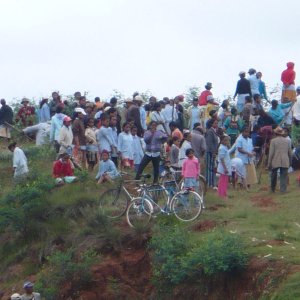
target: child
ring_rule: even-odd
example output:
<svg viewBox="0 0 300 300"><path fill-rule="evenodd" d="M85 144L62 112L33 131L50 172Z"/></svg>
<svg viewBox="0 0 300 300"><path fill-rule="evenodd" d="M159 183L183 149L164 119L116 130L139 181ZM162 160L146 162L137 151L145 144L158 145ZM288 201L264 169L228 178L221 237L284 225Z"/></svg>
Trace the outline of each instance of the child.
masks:
<svg viewBox="0 0 300 300"><path fill-rule="evenodd" d="M171 166L178 168L179 156L179 147L181 142L179 138L176 136L174 136L171 141L170 156L170 162Z"/></svg>
<svg viewBox="0 0 300 300"><path fill-rule="evenodd" d="M121 158L121 165L125 168L133 168L133 163L134 165L133 158L134 160L133 153L133 139L130 130L131 130L131 126L129 122L125 122L122 127L123 131L119 134L118 139L118 153L120 154Z"/></svg>
<svg viewBox="0 0 300 300"><path fill-rule="evenodd" d="M144 155L144 153L142 145L142 140L141 138L137 136L137 127L135 126L134 125L131 129L132 139L133 137L133 152L134 168L136 173L138 169L141 161Z"/></svg>
<svg viewBox="0 0 300 300"><path fill-rule="evenodd" d="M110 127L112 131L112 138L114 145L113 151L112 151L111 155L111 159L115 164L117 168L118 166L118 155L116 149L117 151L118 137L118 133L117 124L118 120L117 117L113 116L111 117L110 118Z"/></svg>
<svg viewBox="0 0 300 300"><path fill-rule="evenodd" d="M56 186L61 186L65 184L66 183L71 183L77 181L77 177L74 176L74 166L72 162L70 161L70 157L67 153L63 153L58 160L54 162L53 167L53 177L55 178L55 182Z"/></svg>
<svg viewBox="0 0 300 300"><path fill-rule="evenodd" d="M97 132L96 136L99 149L100 154L101 153L105 150L106 151L110 154L110 153L115 151L115 146L112 137L112 130L109 126L110 121L109 116L105 113L104 112L101 116L101 121L102 125L101 127Z"/></svg>
<svg viewBox="0 0 300 300"><path fill-rule="evenodd" d="M186 153L187 158L183 161L182 170L182 175L184 179L184 187L190 189L195 190L195 189L198 185L198 177L200 173L200 169L199 165L198 160L194 155L194 150L190 148L191 149L187 149L185 155Z"/></svg>
<svg viewBox="0 0 300 300"><path fill-rule="evenodd" d="M227 192L229 177L231 174L231 163L229 151L230 140L229 136L223 136L221 139L221 143L218 150L218 166L217 171L220 175L218 187L218 195L223 198L227 199Z"/></svg>
<svg viewBox="0 0 300 300"><path fill-rule="evenodd" d="M87 154L86 152L88 166L88 170L91 172L94 168L98 161L97 155L98 153L98 149L96 137L96 132L97 128L94 125L94 119L90 118L87 123L87 127L85 131L85 135L87 143Z"/></svg>
<svg viewBox="0 0 300 300"><path fill-rule="evenodd" d="M109 152L105 150L103 150L101 156L102 160L100 162L99 166L99 170L96 176L96 181L97 179L98 184L108 181L111 182L116 178L120 175L119 174L114 163L109 158Z"/></svg>

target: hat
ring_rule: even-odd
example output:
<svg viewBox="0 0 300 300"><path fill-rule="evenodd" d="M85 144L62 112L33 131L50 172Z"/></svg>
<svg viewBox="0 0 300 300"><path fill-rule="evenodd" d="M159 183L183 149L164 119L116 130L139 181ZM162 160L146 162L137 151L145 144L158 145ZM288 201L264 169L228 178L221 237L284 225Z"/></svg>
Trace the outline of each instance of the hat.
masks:
<svg viewBox="0 0 300 300"><path fill-rule="evenodd" d="M284 131L281 127L277 127L274 129L274 133L277 135L284 135Z"/></svg>
<svg viewBox="0 0 300 300"><path fill-rule="evenodd" d="M212 89L212 83L211 82L207 82L205 86L206 87L211 87Z"/></svg>
<svg viewBox="0 0 300 300"><path fill-rule="evenodd" d="M63 122L68 122L72 120L69 116L66 116L63 118Z"/></svg>
<svg viewBox="0 0 300 300"><path fill-rule="evenodd" d="M81 114L86 115L86 113L83 108L80 107L76 107L78 108L75 108L75 112L79 113L83 113Z"/></svg>
<svg viewBox="0 0 300 300"><path fill-rule="evenodd" d="M134 97L134 101L138 101L143 102L143 98L139 95L138 95Z"/></svg>
<svg viewBox="0 0 300 300"><path fill-rule="evenodd" d="M127 98L125 101L125 103L132 103L134 101L130 98Z"/></svg>
<svg viewBox="0 0 300 300"><path fill-rule="evenodd" d="M21 102L21 104L25 103L25 102L29 103L30 102L28 98L23 98Z"/></svg>
<svg viewBox="0 0 300 300"><path fill-rule="evenodd" d="M11 295L10 299L13 300L21 300L21 295L17 293L13 293L15 294Z"/></svg>
<svg viewBox="0 0 300 300"><path fill-rule="evenodd" d="M246 74L246 72L244 71L240 71L238 75L240 76L244 74Z"/></svg>
<svg viewBox="0 0 300 300"><path fill-rule="evenodd" d="M214 97L212 95L208 95L207 97L207 101L214 101Z"/></svg>
<svg viewBox="0 0 300 300"><path fill-rule="evenodd" d="M23 287L24 289L28 288L32 288L34 285L32 282L28 281L24 283Z"/></svg>
<svg viewBox="0 0 300 300"><path fill-rule="evenodd" d="M111 109L111 106L107 106L104 108L104 112L106 112Z"/></svg>

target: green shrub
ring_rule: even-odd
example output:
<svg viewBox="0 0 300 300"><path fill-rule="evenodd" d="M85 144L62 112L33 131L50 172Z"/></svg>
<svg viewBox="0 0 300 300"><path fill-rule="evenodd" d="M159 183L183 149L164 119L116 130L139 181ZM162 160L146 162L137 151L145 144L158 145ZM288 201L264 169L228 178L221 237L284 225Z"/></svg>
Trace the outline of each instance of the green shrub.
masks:
<svg viewBox="0 0 300 300"><path fill-rule="evenodd" d="M245 267L248 261L248 256L245 251L245 247L239 236L224 232L213 233L208 233L206 238L203 239L201 243L193 243L191 235L188 231L176 227L172 229L165 230L152 238L150 243L150 247L153 251L152 257L153 267L153 282L158 288L175 285L185 281L196 281L200 278L207 279L211 279L219 275L242 269Z"/></svg>
<svg viewBox="0 0 300 300"><path fill-rule="evenodd" d="M65 252L57 251L52 256L48 257L48 261L47 265L39 274L37 279L36 288L47 300L54 300L59 298L59 293L62 287L66 283L71 283L71 288L76 286L76 290L86 287L91 281L92 277L91 268L92 264L96 262L97 256L93 249L85 252L78 258L76 258L73 249L70 249Z"/></svg>

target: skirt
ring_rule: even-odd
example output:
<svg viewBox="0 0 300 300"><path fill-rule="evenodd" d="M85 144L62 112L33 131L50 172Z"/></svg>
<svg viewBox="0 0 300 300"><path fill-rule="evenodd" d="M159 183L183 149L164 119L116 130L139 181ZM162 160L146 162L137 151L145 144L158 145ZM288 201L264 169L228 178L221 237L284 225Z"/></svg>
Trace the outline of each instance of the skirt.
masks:
<svg viewBox="0 0 300 300"><path fill-rule="evenodd" d="M257 178L256 171L255 167L253 163L249 164L247 164L245 165L246 169L246 181L247 185L252 185L257 183L258 182Z"/></svg>

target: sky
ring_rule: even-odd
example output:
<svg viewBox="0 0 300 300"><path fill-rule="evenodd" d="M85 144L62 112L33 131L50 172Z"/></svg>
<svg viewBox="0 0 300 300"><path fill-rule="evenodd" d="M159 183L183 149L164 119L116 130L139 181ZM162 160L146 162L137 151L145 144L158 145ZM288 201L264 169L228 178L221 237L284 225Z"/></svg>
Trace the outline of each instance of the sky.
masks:
<svg viewBox="0 0 300 300"><path fill-rule="evenodd" d="M189 87L196 86L204 89L205 82L213 82L213 95L222 99L234 93L239 72L253 68L263 73L263 80L270 89L280 82L280 75L289 60L295 62L295 70L300 69L300 41L298 37L300 25L300 0L294 0L171 0L0 0L0 98L4 98L11 102L13 98L21 99L23 97L34 98L49 97L52 91L58 91L64 95L70 95L76 91L87 92L90 100L97 96L104 99L109 98L115 89L119 91L127 97L132 95L134 91L144 92L148 90L160 99L165 96L172 97L186 92ZM300 82L296 77L296 84Z"/></svg>

